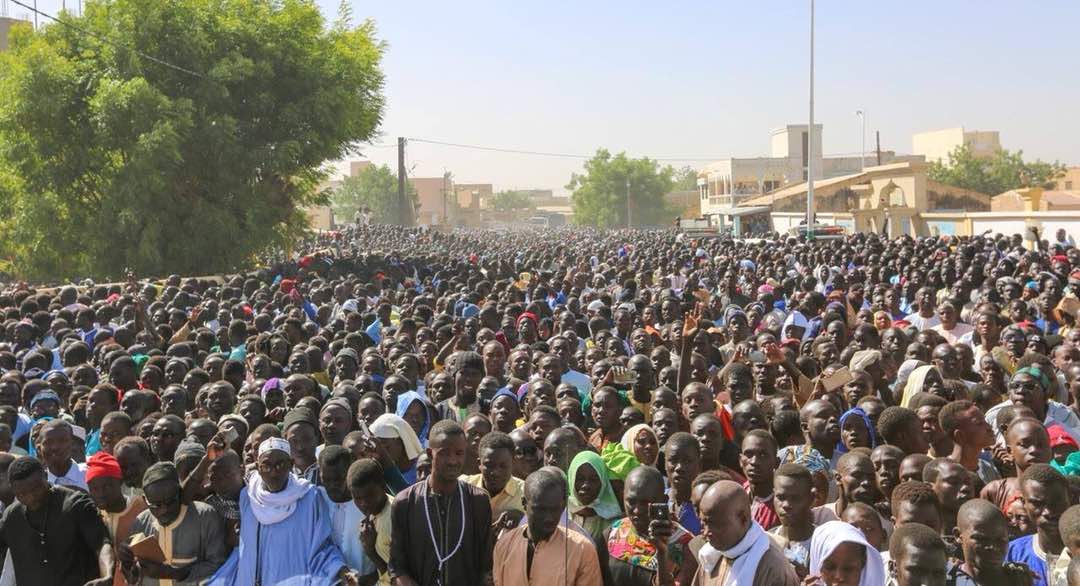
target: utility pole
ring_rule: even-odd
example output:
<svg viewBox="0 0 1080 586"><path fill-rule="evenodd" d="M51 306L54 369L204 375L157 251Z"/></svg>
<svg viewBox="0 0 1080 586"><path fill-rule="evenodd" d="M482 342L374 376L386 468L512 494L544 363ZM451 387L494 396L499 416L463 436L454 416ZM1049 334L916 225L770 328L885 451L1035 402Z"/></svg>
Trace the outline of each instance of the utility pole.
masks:
<svg viewBox="0 0 1080 586"><path fill-rule="evenodd" d="M629 175L626 180L626 184L627 210L627 228L630 228L632 224L631 219L631 212L630 189L630 180Z"/></svg>
<svg viewBox="0 0 1080 586"><path fill-rule="evenodd" d="M449 174L444 167L443 182L443 203L443 217L442 224L448 224L448 177Z"/></svg>
<svg viewBox="0 0 1080 586"><path fill-rule="evenodd" d="M809 123L807 147L807 179L808 183L807 196L807 230L806 235L808 240L813 239L814 209L813 205L814 187L814 172L813 168L814 152L814 20L815 4L814 0L810 0L810 40L809 87Z"/></svg>
<svg viewBox="0 0 1080 586"><path fill-rule="evenodd" d="M881 153L880 138L880 131L875 131L876 139L876 158L877 164L879 167L882 163Z"/></svg>
<svg viewBox="0 0 1080 586"><path fill-rule="evenodd" d="M398 223L406 226L411 225L406 199L406 181L405 158L405 149L406 139L403 137L398 137Z"/></svg>

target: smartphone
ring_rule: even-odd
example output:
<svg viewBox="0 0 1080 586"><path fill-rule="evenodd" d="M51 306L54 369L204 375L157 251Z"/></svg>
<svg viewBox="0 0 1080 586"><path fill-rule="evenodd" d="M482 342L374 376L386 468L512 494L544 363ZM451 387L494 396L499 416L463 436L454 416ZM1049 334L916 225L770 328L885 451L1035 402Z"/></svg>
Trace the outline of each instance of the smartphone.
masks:
<svg viewBox="0 0 1080 586"><path fill-rule="evenodd" d="M237 431L233 428L229 428L223 432L223 438L227 446L231 445L238 439L239 435Z"/></svg>
<svg viewBox="0 0 1080 586"><path fill-rule="evenodd" d="M628 385L636 383L638 379L638 376L636 372L628 369L621 368L616 370L612 381L617 385Z"/></svg>
<svg viewBox="0 0 1080 586"><path fill-rule="evenodd" d="M359 417L358 420L362 433L368 438L373 439L374 441L375 437L372 433L363 417Z"/></svg>
<svg viewBox="0 0 1080 586"><path fill-rule="evenodd" d="M847 367L842 367L836 370L832 375L822 380L822 383L827 393L832 393L841 388L848 383L854 380L852 375Z"/></svg>
<svg viewBox="0 0 1080 586"><path fill-rule="evenodd" d="M650 520L670 520L671 516L669 503L653 503L649 505L649 514Z"/></svg>

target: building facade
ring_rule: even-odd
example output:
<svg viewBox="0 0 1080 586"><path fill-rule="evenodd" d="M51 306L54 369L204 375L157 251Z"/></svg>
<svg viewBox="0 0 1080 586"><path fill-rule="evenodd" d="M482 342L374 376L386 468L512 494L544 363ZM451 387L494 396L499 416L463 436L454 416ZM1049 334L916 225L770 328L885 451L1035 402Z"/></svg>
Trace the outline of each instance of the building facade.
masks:
<svg viewBox="0 0 1080 586"><path fill-rule="evenodd" d="M876 156L859 156L825 157L822 153L822 124L814 127L812 150L810 146L809 125L790 125L772 130L770 138L770 156L763 157L723 159L709 164L698 175L700 214L722 229L730 227L732 219L746 212L738 209L743 202L788 186L805 182L808 177L808 163L813 170L815 181L859 172L866 166L875 164ZM896 159L893 152L882 153L883 163Z"/></svg>
<svg viewBox="0 0 1080 586"><path fill-rule="evenodd" d="M947 162L950 153L963 144L969 147L976 158L989 158L997 151L1001 149L999 131L969 131L961 127L954 128L918 133L912 136L912 154L924 156L927 162Z"/></svg>

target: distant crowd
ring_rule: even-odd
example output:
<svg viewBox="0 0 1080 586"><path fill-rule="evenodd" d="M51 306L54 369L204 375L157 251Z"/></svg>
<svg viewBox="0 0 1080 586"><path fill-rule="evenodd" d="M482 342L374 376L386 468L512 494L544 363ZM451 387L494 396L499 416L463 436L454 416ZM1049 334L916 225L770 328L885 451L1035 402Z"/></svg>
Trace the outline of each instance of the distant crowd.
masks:
<svg viewBox="0 0 1080 586"><path fill-rule="evenodd" d="M124 584L494 586L917 586L1080 586L1080 250L1064 231L1041 243L1004 235L893 239L866 233L828 241L696 239L673 230L442 231L372 224L366 216L353 226L303 242L283 260L251 272L212 279L131 277L124 285L62 284L45 290L13 285L0 292L0 559L0 586Z"/></svg>

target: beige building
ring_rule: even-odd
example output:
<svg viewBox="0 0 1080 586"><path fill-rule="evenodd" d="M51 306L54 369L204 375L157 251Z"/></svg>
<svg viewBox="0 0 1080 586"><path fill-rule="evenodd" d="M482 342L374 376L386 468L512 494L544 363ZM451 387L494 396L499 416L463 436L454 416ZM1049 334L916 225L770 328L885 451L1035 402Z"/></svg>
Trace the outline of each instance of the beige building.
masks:
<svg viewBox="0 0 1080 586"><path fill-rule="evenodd" d="M454 191L458 205L461 209L478 209L490 207L490 200L493 194L493 188L492 184L480 184L456 183L454 186Z"/></svg>
<svg viewBox="0 0 1080 586"><path fill-rule="evenodd" d="M948 157L951 152L961 145L966 145L970 147L974 155L979 158L988 158L1001 148L999 131L969 131L961 127L953 128L914 134L912 138L912 154L924 156L927 162L948 162Z"/></svg>
<svg viewBox="0 0 1080 586"><path fill-rule="evenodd" d="M1075 190L1080 191L1080 167L1070 167L1066 169L1065 174L1055 182L1054 189L1058 191L1070 191Z"/></svg>
<svg viewBox="0 0 1080 586"><path fill-rule="evenodd" d="M807 169L810 158L809 125L789 125L771 131L769 157L729 158L710 163L699 173L698 182L700 215L711 219L716 226L722 217L729 214L744 201L781 188L803 182L807 179ZM816 180L826 179L858 172L865 166L876 164L876 155L845 157L823 157L822 152L822 125L815 125L812 166ZM893 152L885 152L881 158L885 163L896 159Z"/></svg>
<svg viewBox="0 0 1080 586"><path fill-rule="evenodd" d="M441 177L415 178L408 179L418 194L418 208L416 212L416 225L435 225L445 223L445 219L449 212L450 203L446 195L451 184L447 178Z"/></svg>
<svg viewBox="0 0 1080 586"><path fill-rule="evenodd" d="M903 161L897 163L868 167L862 172L814 182L816 222L843 226L850 231L880 233L887 231L892 238L902 235L924 236L935 232L956 233L952 227L936 226L930 214L958 214L990 211L991 200L988 195L932 181L927 176L927 164L921 161ZM764 223L770 225L771 229L784 233L805 219L807 184L801 183L772 193L747 200L740 206L746 212L735 218L736 234L741 234L739 228L757 232Z"/></svg>
<svg viewBox="0 0 1080 586"><path fill-rule="evenodd" d="M1050 190L1042 191L1038 202L1033 205L1027 203L1019 190L1011 190L991 198L991 211L1009 212L1032 211L1080 211L1080 191ZM1029 210L1029 206L1035 208Z"/></svg>

